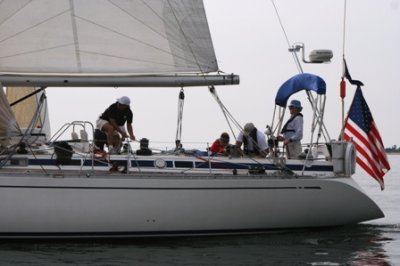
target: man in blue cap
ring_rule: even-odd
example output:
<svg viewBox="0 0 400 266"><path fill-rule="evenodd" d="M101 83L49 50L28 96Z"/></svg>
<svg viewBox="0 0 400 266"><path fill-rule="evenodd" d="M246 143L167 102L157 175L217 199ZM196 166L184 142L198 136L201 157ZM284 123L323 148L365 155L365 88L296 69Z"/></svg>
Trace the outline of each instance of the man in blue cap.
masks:
<svg viewBox="0 0 400 266"><path fill-rule="evenodd" d="M288 159L297 159L300 154L302 153L301 140L303 137L303 115L301 114L302 108L300 100L292 100L289 106L288 106L291 116L283 127L281 131L282 136L279 136L278 139L279 141L283 141L283 143L286 147L286 152Z"/></svg>

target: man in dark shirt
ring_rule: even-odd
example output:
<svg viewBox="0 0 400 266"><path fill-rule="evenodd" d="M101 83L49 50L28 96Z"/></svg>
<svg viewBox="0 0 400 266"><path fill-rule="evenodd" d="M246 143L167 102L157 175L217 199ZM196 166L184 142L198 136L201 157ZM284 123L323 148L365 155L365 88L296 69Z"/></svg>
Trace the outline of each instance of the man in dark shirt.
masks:
<svg viewBox="0 0 400 266"><path fill-rule="evenodd" d="M124 139L129 137L132 141L136 139L133 131L132 124L133 116L132 112L130 108L130 99L126 96L122 96L121 98L117 99L117 101L108 107L100 116L96 123L96 128L106 133L107 137L107 142L109 153L117 153L120 148L121 144L121 139L120 134ZM126 122L126 130L124 126Z"/></svg>

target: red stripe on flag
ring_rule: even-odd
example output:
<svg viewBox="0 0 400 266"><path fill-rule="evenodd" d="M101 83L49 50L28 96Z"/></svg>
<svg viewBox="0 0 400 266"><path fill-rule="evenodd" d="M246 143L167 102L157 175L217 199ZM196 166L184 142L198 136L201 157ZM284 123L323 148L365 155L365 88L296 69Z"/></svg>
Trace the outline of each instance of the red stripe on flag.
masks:
<svg viewBox="0 0 400 266"><path fill-rule="evenodd" d="M383 177L390 168L389 164L386 157L381 138L378 132L374 123L371 124L371 130L368 135L365 136L364 131L358 128L358 127L349 117L346 121L344 135L345 140L348 141L352 140L354 144L357 151L357 163L370 175L380 183L382 189L384 188L384 184Z"/></svg>
<svg viewBox="0 0 400 266"><path fill-rule="evenodd" d="M390 170L390 167L386 154L382 140L378 131L375 123L373 122L372 121L371 128L376 140L376 144L377 148L378 156L382 165L385 169Z"/></svg>
<svg viewBox="0 0 400 266"><path fill-rule="evenodd" d="M369 174L375 178L380 176L381 175L379 169L377 168L373 158L371 155L370 147L366 146L359 145L360 139L357 138L353 136L352 138L350 136L344 135L348 137L347 138L345 137L346 141L350 141L352 139L353 143L354 144L357 151L357 161L361 167L365 169Z"/></svg>

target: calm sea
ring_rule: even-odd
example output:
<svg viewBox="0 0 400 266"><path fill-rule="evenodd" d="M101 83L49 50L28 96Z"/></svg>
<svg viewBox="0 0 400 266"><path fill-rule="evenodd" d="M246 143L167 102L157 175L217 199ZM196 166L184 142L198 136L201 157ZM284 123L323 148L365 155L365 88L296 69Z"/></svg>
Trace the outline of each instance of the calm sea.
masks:
<svg viewBox="0 0 400 266"><path fill-rule="evenodd" d="M400 265L400 155L389 155L392 169L385 177L386 190L381 192L378 183L363 173L360 168L356 179L370 197L374 199L383 210L386 217L378 220L357 225L321 230L310 230L270 233L261 235L243 236L174 238L120 241L70 241L66 242L54 241L44 241L16 242L4 241L0 242L0 265L176 265L328 265Z"/></svg>

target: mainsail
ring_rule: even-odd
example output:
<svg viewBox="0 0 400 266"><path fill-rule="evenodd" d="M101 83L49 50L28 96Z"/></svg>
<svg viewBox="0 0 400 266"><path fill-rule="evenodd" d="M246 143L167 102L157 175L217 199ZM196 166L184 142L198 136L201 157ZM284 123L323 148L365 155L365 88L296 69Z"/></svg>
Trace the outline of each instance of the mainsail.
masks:
<svg viewBox="0 0 400 266"><path fill-rule="evenodd" d="M174 77L178 74L198 74L192 76L206 85L212 82L203 74L219 71L202 0L145 0L6 0L0 2L0 75L0 79L4 85L46 86L46 80L50 79L51 86L135 86L131 78L142 77L140 86L144 86L143 76L152 77L144 82L151 82L153 77L159 84L164 76L169 75ZM222 81L230 84L238 82L238 76L218 75ZM174 80L166 80L175 86L186 85ZM97 81L97 85L87 81L87 77ZM122 80L122 84L117 83Z"/></svg>

